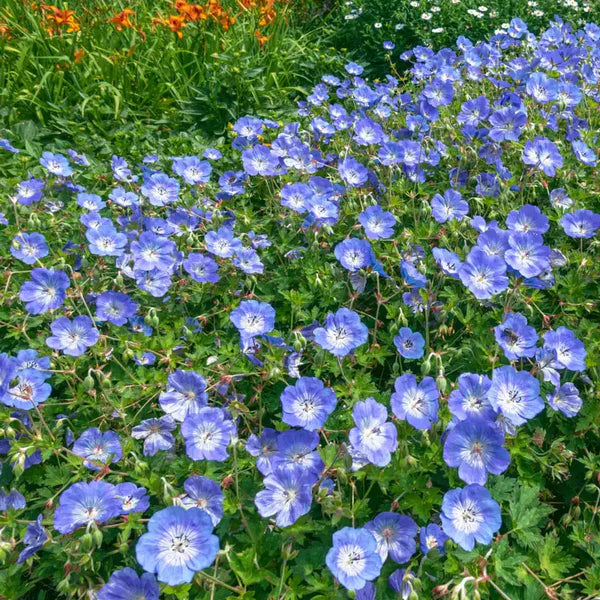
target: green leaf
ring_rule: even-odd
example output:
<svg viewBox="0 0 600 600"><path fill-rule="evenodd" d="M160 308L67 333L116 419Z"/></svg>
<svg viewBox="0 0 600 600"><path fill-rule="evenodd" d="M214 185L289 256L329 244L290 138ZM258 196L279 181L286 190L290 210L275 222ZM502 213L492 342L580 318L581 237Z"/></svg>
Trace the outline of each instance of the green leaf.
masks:
<svg viewBox="0 0 600 600"><path fill-rule="evenodd" d="M566 552L564 548L559 545L558 541L554 535L550 534L545 536L542 546L539 551L539 556L540 566L543 572L551 578L556 580L562 578L568 573L569 569L577 563L576 558Z"/></svg>
<svg viewBox="0 0 600 600"><path fill-rule="evenodd" d="M539 491L538 487L518 485L513 496L509 501L508 512L512 520L512 532L525 547L529 547L541 542L542 537L541 530L542 525L541 521L552 512L552 508L540 502L538 497Z"/></svg>
<svg viewBox="0 0 600 600"><path fill-rule="evenodd" d="M241 552L231 554L229 560L233 570L240 579L244 585L250 585L262 581L269 572L266 570L258 567L258 563L256 560L256 553L253 547L250 547Z"/></svg>

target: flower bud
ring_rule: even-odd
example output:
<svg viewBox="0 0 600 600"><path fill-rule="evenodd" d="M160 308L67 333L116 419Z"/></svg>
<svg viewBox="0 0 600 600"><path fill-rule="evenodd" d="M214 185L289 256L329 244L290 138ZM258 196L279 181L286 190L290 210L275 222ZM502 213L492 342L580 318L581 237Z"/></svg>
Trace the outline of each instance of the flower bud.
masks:
<svg viewBox="0 0 600 600"><path fill-rule="evenodd" d="M429 375L431 372L431 367L432 369L430 357L429 357L421 362L421 372L423 376Z"/></svg>
<svg viewBox="0 0 600 600"><path fill-rule="evenodd" d="M94 544L98 547L101 547L103 539L103 535L101 530L97 529L96 530L92 532L92 536Z"/></svg>
<svg viewBox="0 0 600 600"><path fill-rule="evenodd" d="M444 376L443 371L441 371L436 379L436 384L438 389L441 393L445 393L447 389L448 386L446 378Z"/></svg>
<svg viewBox="0 0 600 600"><path fill-rule="evenodd" d="M84 379L83 384L85 389L89 391L95 387L95 383L93 377L88 372L88 374Z"/></svg>
<svg viewBox="0 0 600 600"><path fill-rule="evenodd" d="M81 549L86 552L88 552L91 550L93 543L93 538L91 533L87 532L81 537L80 542Z"/></svg>

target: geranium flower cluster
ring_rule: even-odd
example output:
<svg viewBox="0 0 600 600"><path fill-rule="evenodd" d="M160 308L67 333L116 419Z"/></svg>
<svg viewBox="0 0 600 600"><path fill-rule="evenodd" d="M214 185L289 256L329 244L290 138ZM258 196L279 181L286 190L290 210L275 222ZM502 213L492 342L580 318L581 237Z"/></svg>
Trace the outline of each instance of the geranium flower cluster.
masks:
<svg viewBox="0 0 600 600"><path fill-rule="evenodd" d="M586 334L569 312L549 311L572 282L568 271L589 265L600 217L576 182L595 168L598 152L587 104L599 101L600 28L590 24L577 32L558 20L537 39L516 19L505 32L478 44L459 36L456 50L418 47L402 56L413 63L406 85L393 76L372 85L361 77L362 66L349 62L344 77L325 76L299 108L299 121L284 124L248 116L234 122L232 147L182 156L145 155L138 165L115 155L107 166L76 152L45 152L13 188L2 234L8 272L4 297L19 321L17 342L0 355L0 397L11 432L0 443L15 478L0 503L9 518L35 507L22 538L19 562L42 560L51 527L69 557L103 544L102 531L122 530L117 547L126 557L89 581L100 599L159 597L159 585L215 584L219 556L253 564L242 539L255 548L276 530L290 528L310 537L312 523L332 541L324 562L339 584L370 599L386 561L405 566L389 575L389 586L405 598L420 585L418 563L451 550L490 544L502 526L502 509L488 485L495 476L512 473L511 448L537 419L560 422L577 416L591 382L586 372ZM426 472L440 495L419 512L394 489L398 473ZM70 473L54 499L36 497L33 477L19 478L26 469Z"/></svg>

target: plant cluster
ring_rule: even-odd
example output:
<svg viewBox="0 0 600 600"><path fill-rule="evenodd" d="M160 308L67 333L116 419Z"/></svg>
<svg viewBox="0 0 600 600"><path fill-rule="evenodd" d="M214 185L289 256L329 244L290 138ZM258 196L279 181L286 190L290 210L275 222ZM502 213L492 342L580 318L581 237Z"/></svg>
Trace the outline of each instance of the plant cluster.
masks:
<svg viewBox="0 0 600 600"><path fill-rule="evenodd" d="M418 44L431 46L436 50L453 44L458 31L474 40L482 40L501 29L508 29L510 19L521 18L527 21L530 30L537 33L546 27L549 19L556 15L578 27L585 21L597 22L599 15L597 4L586 0L492 0L485 2L478 0L349 0L341 3L332 22L333 38L338 47L346 47L354 53L357 60L367 65L368 72L383 75L389 67L389 59L377 51L383 41L394 41L400 53Z"/></svg>
<svg viewBox="0 0 600 600"><path fill-rule="evenodd" d="M311 85L315 77L343 63L337 54L323 47L322 29L303 7L290 4L287 0L209 0L203 3L176 1L167 3L150 0L122 7L109 0L102 0L92 6L81 0L73 0L68 7L7 0L0 9L0 114L6 127L28 120L74 137L81 128L109 137L115 127L125 127L136 121L155 127L165 126L175 130L201 128L208 137L223 133L228 123L248 111L265 114L288 109L297 93Z"/></svg>
<svg viewBox="0 0 600 600"><path fill-rule="evenodd" d="M49 146L38 156L0 139L4 159L2 230L0 396L2 420L0 489L0 595L9 599L60 597L106 600L174 598L381 599L449 598L584 599L600 594L598 371L600 356L597 143L600 58L600 27L591 23L578 30L558 19L538 37L516 18L507 29L478 44L459 36L456 50L417 47L402 56L412 64L407 81L393 75L371 84L358 63L347 63L343 74L326 74L299 106L298 119L284 123L248 116L235 120L229 143L180 156L168 151L101 161L70 148L64 154Z"/></svg>

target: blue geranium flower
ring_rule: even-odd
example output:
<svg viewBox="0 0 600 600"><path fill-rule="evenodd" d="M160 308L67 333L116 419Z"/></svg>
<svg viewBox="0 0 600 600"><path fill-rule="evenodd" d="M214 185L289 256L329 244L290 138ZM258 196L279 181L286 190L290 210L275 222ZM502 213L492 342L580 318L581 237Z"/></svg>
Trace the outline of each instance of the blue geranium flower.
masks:
<svg viewBox="0 0 600 600"><path fill-rule="evenodd" d="M581 140L574 140L572 143L573 152L578 160L583 164L589 166L596 166L597 162L597 155L586 143Z"/></svg>
<svg viewBox="0 0 600 600"><path fill-rule="evenodd" d="M393 413L398 419L405 420L415 428L423 430L430 429L433 423L438 422L438 401L439 393L433 377L424 377L419 385L414 374L407 373L395 379L395 391L391 397L391 406Z"/></svg>
<svg viewBox="0 0 600 600"><path fill-rule="evenodd" d="M99 195L83 192L77 193L77 205L89 211L93 212L97 212L106 207L106 203Z"/></svg>
<svg viewBox="0 0 600 600"><path fill-rule="evenodd" d="M505 290L508 286L508 278L506 275L506 264L503 258L486 254L480 247L473 247L469 253L466 260L462 265L458 273L462 282L474 295L478 299L488 299L497 294Z"/></svg>
<svg viewBox="0 0 600 600"><path fill-rule="evenodd" d="M384 512L377 515L373 520L366 523L363 527L372 533L377 542L377 551L383 564L389 556L394 561L398 563L404 563L410 560L416 549L415 537L417 533L417 525L411 517L391 512Z"/></svg>
<svg viewBox="0 0 600 600"><path fill-rule="evenodd" d="M10 248L11 255L26 264L30 265L34 264L42 258L48 255L49 251L45 238L41 233L23 233L17 234L13 239Z"/></svg>
<svg viewBox="0 0 600 600"><path fill-rule="evenodd" d="M511 313L505 316L504 322L494 328L495 339L502 349L509 360L516 360L520 358L531 358L536 355L538 336L536 330L532 327L527 325L527 318L520 313Z"/></svg>
<svg viewBox="0 0 600 600"><path fill-rule="evenodd" d="M141 193L147 198L151 205L159 207L176 202L179 197L180 185L177 180L163 173L154 173L147 179L146 179L140 189Z"/></svg>
<svg viewBox="0 0 600 600"><path fill-rule="evenodd" d="M451 467L458 467L459 477L468 484L473 483L484 485L487 480L487 473L500 474L508 468L510 461L509 452L503 447L504 441L504 435L492 422L479 418L472 418L457 422L449 432L444 443L443 457L445 462Z"/></svg>
<svg viewBox="0 0 600 600"><path fill-rule="evenodd" d="M350 590L361 590L367 582L375 579L379 576L382 565L381 559L377 552L377 543L372 533L364 529L357 529L345 527L333 534L333 544L326 556L326 563L333 576L346 588Z"/></svg>
<svg viewBox="0 0 600 600"><path fill-rule="evenodd" d="M75 317L72 321L65 317L60 317L51 323L50 328L53 335L46 339L46 345L55 350L62 350L66 355L73 356L79 356L98 341L99 333L92 321L87 315L82 315Z"/></svg>
<svg viewBox="0 0 600 600"><path fill-rule="evenodd" d="M581 209L564 215L561 219L560 224L567 236L574 238L590 238L594 236L597 229L600 228L600 214L585 209Z"/></svg>
<svg viewBox="0 0 600 600"><path fill-rule="evenodd" d="M458 389L452 391L448 399L448 406L453 416L460 420L470 419L474 417L478 417L490 420L494 418L496 414L487 397L489 389L491 386L491 381L488 376L469 373L464 373L459 376L458 383Z"/></svg>
<svg viewBox="0 0 600 600"><path fill-rule="evenodd" d="M408 600L413 592L414 588L414 580L416 577L415 573L406 569L397 569L389 576L388 583L389 587L396 592L401 600Z"/></svg>
<svg viewBox="0 0 600 600"><path fill-rule="evenodd" d="M195 156L185 156L187 157L175 158L173 160L173 171L178 175L183 178L185 182L191 185L204 184L210 180L210 175L212 170L212 166L208 161L204 161Z"/></svg>
<svg viewBox="0 0 600 600"><path fill-rule="evenodd" d="M70 148L67 151L67 153L74 163L78 164L85 167L90 166L89 161L85 155L74 150Z"/></svg>
<svg viewBox="0 0 600 600"><path fill-rule="evenodd" d="M586 351L583 342L574 336L573 331L563 326L559 326L555 331L549 331L544 334L544 350L556 351L556 358L551 365L554 369L561 369L565 368L572 371L584 371L586 367L585 361L586 357Z"/></svg>
<svg viewBox="0 0 600 600"><path fill-rule="evenodd" d="M246 148L242 153L242 161L244 170L248 175L255 176L259 175L265 177L273 176L279 174L281 167L280 160L267 146L259 145L250 148Z"/></svg>
<svg viewBox="0 0 600 600"><path fill-rule="evenodd" d="M25 308L28 313L35 315L41 314L50 310L54 310L62 305L66 297L66 289L70 287L70 282L68 277L63 271L41 268L33 268L30 274L31 279L27 281L21 286L19 294L20 300L26 303Z"/></svg>
<svg viewBox="0 0 600 600"><path fill-rule="evenodd" d="M534 72L528 77L526 85L526 91L528 95L534 98L537 102L542 103L550 102L557 99L558 93L558 83L555 79L547 77L543 72Z"/></svg>
<svg viewBox="0 0 600 600"><path fill-rule="evenodd" d="M273 330L275 321L275 309L267 303L254 300L245 300L240 303L239 307L233 310L230 314L230 320L238 330L242 339L247 339L266 334Z"/></svg>
<svg viewBox="0 0 600 600"><path fill-rule="evenodd" d="M267 427L262 430L260 437L253 434L250 435L246 443L246 450L251 456L256 457L256 466L260 473L267 475L272 472L272 460L277 450L277 440L280 433L275 430Z"/></svg>
<svg viewBox="0 0 600 600"><path fill-rule="evenodd" d="M0 148L4 149L5 150L16 154L20 152L20 150L14 147L7 139L1 138L0 139Z"/></svg>
<svg viewBox="0 0 600 600"><path fill-rule="evenodd" d="M182 424L180 429L186 443L186 453L192 460L213 460L222 462L228 458L227 447L236 435L236 427L228 412L224 409L212 407L205 407L192 414L188 414Z"/></svg>
<svg viewBox="0 0 600 600"><path fill-rule="evenodd" d="M351 187L359 187L363 185L367 182L368 175L368 171L366 167L352 157L346 157L338 163L338 170L341 178L345 184Z"/></svg>
<svg viewBox="0 0 600 600"><path fill-rule="evenodd" d="M237 251L232 261L233 265L240 269L247 274L255 274L257 273L262 274L264 270L264 264L262 263L258 254L253 248L244 248Z"/></svg>
<svg viewBox="0 0 600 600"><path fill-rule="evenodd" d="M436 194L431 201L432 215L435 220L441 224L450 221L463 219L468 213L469 207L467 202L462 199L462 195L457 191L450 188L444 192L444 195Z"/></svg>
<svg viewBox="0 0 600 600"><path fill-rule="evenodd" d="M384 138L384 133L382 127L371 119L369 118L360 118L354 124L354 129L355 133L353 137L354 141L360 146L367 146L381 143Z"/></svg>
<svg viewBox="0 0 600 600"><path fill-rule="evenodd" d="M562 412L565 416L570 418L576 416L580 410L583 404L577 388L573 383L568 382L556 388L553 393L547 395L548 404L553 410Z"/></svg>
<svg viewBox="0 0 600 600"><path fill-rule="evenodd" d="M219 539L212 533L213 527L209 514L197 508L186 509L176 506L170 506L155 513L148 522L147 532L140 537L136 545L136 557L139 563L147 572L156 573L159 581L171 586L179 585L191 582L195 573L211 565L215 560L219 547Z"/></svg>
<svg viewBox="0 0 600 600"><path fill-rule="evenodd" d="M130 250L134 260L134 270L151 271L154 269L161 271L171 272L177 261L177 249L175 243L170 240L151 232L145 232L140 235L138 239L131 242L130 246Z"/></svg>
<svg viewBox="0 0 600 600"><path fill-rule="evenodd" d="M28 369L17 372L17 380L15 384L9 387L5 393L0 396L0 400L4 405L27 411L33 409L49 397L52 389L50 385L45 382L48 375L34 369Z"/></svg>
<svg viewBox="0 0 600 600"><path fill-rule="evenodd" d="M424 354L425 341L422 335L418 332L413 332L409 327L402 327L399 332L399 334L395 336L393 341L401 356L407 359L416 359L421 358Z"/></svg>
<svg viewBox="0 0 600 600"><path fill-rule="evenodd" d="M176 422L171 415L166 415L160 418L152 418L144 420L137 426L133 428L131 434L134 439L144 439L144 447L143 452L145 456L154 456L159 450L167 450L173 447L175 440L172 432L176 427Z"/></svg>
<svg viewBox="0 0 600 600"><path fill-rule="evenodd" d="M490 544L495 533L501 528L501 514L499 505L491 496L487 489L477 484L470 484L463 488L454 489L445 493L442 503L442 511L440 516L442 523L443 531L464 550L471 551L474 547L476 541L483 544Z"/></svg>
<svg viewBox="0 0 600 600"><path fill-rule="evenodd" d="M550 267L549 257L551 249L544 245L542 236L540 234L531 232L514 232L509 235L509 248L504 255L506 263L518 271L523 277L528 278L535 277Z"/></svg>
<svg viewBox="0 0 600 600"><path fill-rule="evenodd" d="M397 432L396 427L393 423L387 422L388 414L386 407L371 398L367 398L364 402L357 402L353 409L353 416L356 427L352 428L349 433L349 441L356 450L366 457L368 461L379 467L385 467L391 460L391 455L397 447Z"/></svg>
<svg viewBox="0 0 600 600"><path fill-rule="evenodd" d="M353 272L363 269L371 265L374 261L374 255L369 241L352 238L348 238L337 244L334 250L334 254L343 267Z"/></svg>
<svg viewBox="0 0 600 600"><path fill-rule="evenodd" d="M119 181L131 182L135 182L138 178L135 176L133 176L132 172L127 162L124 158L113 155L111 159L111 169L113 173L114 178Z"/></svg>
<svg viewBox="0 0 600 600"><path fill-rule="evenodd" d="M541 169L548 177L553 177L556 173L556 169L562 167L563 163L563 159L555 143L546 138L538 135L534 140L528 140L525 144L523 152L523 162L528 165Z"/></svg>
<svg viewBox="0 0 600 600"><path fill-rule="evenodd" d="M27 206L39 201L42 197L42 191L45 186L44 180L36 178L29 178L31 179L21 181L16 188L16 199L19 204Z"/></svg>
<svg viewBox="0 0 600 600"><path fill-rule="evenodd" d="M364 228L366 237L373 240L388 238L393 236L396 220L392 213L384 211L379 205L370 206L359 214L358 221Z"/></svg>
<svg viewBox="0 0 600 600"><path fill-rule="evenodd" d="M400 267L401 274L407 285L418 288L424 288L427 284L427 277L419 271L411 260L406 260L402 259Z"/></svg>
<svg viewBox="0 0 600 600"><path fill-rule="evenodd" d="M42 379L48 379L53 375L50 371L50 356L39 356L37 351L30 349L20 350L17 354L15 362L19 374L28 374L32 370L36 375L40 375Z"/></svg>
<svg viewBox="0 0 600 600"><path fill-rule="evenodd" d="M527 121L527 115L525 111L511 106L507 106L497 110L490 115L489 121L492 126L489 130L488 134L489 138L495 142L510 141L518 141L520 137L523 128Z"/></svg>
<svg viewBox="0 0 600 600"><path fill-rule="evenodd" d="M118 462L122 457L122 448L119 435L112 431L101 432L99 428L94 427L85 430L75 442L72 449L73 453L84 458L83 465L91 470L101 470L103 467L97 463L105 464L110 459L111 463Z"/></svg>
<svg viewBox="0 0 600 600"><path fill-rule="evenodd" d="M136 206L140 201L139 196L133 192L127 191L122 187L119 186L111 191L107 197L116 204L125 208Z"/></svg>
<svg viewBox="0 0 600 600"><path fill-rule="evenodd" d="M121 514L141 513L146 511L149 507L149 497L146 488L142 487L138 487L134 484L129 482L125 482L115 486L115 495L121 504Z"/></svg>
<svg viewBox="0 0 600 600"><path fill-rule="evenodd" d="M263 517L275 516L277 525L281 527L287 527L293 524L303 515L309 512L312 502L312 487L314 480L310 472L298 465L277 466L264 480L265 490L260 491L256 494L255 501L259 514Z"/></svg>
<svg viewBox="0 0 600 600"><path fill-rule="evenodd" d="M435 261L440 267L443 273L455 279L459 279L458 272L462 264L460 258L456 253L440 248L435 247L432 251Z"/></svg>
<svg viewBox="0 0 600 600"><path fill-rule="evenodd" d="M99 295L96 300L96 316L99 321L108 321L113 324L118 326L123 325L137 312L139 305L135 302L126 294L120 292L108 291Z"/></svg>
<svg viewBox="0 0 600 600"><path fill-rule="evenodd" d="M223 226L216 231L209 231L205 236L205 242L207 251L221 258L231 258L236 252L242 248L242 242L238 238L234 237L231 227Z"/></svg>
<svg viewBox="0 0 600 600"><path fill-rule="evenodd" d="M103 222L97 227L90 227L86 232L86 238L89 243L88 249L92 254L100 256L114 256L118 257L124 254L128 240L126 235L118 232L110 222Z"/></svg>
<svg viewBox="0 0 600 600"><path fill-rule="evenodd" d="M6 490L2 487L0 490L0 511L6 511L10 509L20 510L26 507L26 502L25 498L19 491L14 488L13 487L7 495Z"/></svg>
<svg viewBox="0 0 600 600"><path fill-rule="evenodd" d="M518 210L511 210L506 219L506 225L508 229L517 232L543 234L547 232L549 228L549 220L547 216L543 214L538 207L530 204L525 204Z"/></svg>
<svg viewBox="0 0 600 600"><path fill-rule="evenodd" d="M358 314L351 310L344 308L340 308L335 314L329 313L326 318L324 327L316 327L313 333L315 342L324 349L329 351L334 355L340 357L345 356L358 347L367 342L368 336L368 328L362 323Z"/></svg>
<svg viewBox="0 0 600 600"><path fill-rule="evenodd" d="M488 398L494 409L499 411L515 426L521 425L541 412L545 405L540 395L540 385L538 380L526 371L518 371L511 366L504 366L493 370L492 376L492 384L488 393Z"/></svg>
<svg viewBox="0 0 600 600"><path fill-rule="evenodd" d="M96 593L97 600L159 600L160 594L160 589L153 574L145 573L139 577L134 569L127 567L113 572L108 582Z"/></svg>
<svg viewBox="0 0 600 600"><path fill-rule="evenodd" d="M190 253L185 260L183 260L182 266L189 275L192 280L201 283L214 283L218 282L220 278L218 274L218 265L212 258L199 253Z"/></svg>
<svg viewBox="0 0 600 600"><path fill-rule="evenodd" d="M218 483L207 477L194 475L187 478L184 483L184 489L186 494L181 500L182 505L186 508L196 507L204 511L210 516L213 526L217 525L223 517L223 505L224 495Z"/></svg>
<svg viewBox="0 0 600 600"><path fill-rule="evenodd" d="M437 550L441 556L445 554L444 545L448 537L437 524L429 524L425 527L421 527L420 532L420 550L425 555L432 550Z"/></svg>
<svg viewBox="0 0 600 600"><path fill-rule="evenodd" d="M63 154L54 154L45 150L39 162L48 172L61 177L68 177L73 174L73 170L69 163L68 159Z"/></svg>
<svg viewBox="0 0 600 600"><path fill-rule="evenodd" d="M461 110L456 119L459 123L475 127L489 116L490 110L489 100L484 96L479 96L479 97L465 101L461 106Z"/></svg>
<svg viewBox="0 0 600 600"><path fill-rule="evenodd" d="M272 471L281 466L291 466L298 465L311 475L313 482L317 481L325 465L316 449L319 444L319 437L317 433L304 430L291 430L279 434L276 441L277 452L272 455Z"/></svg>
<svg viewBox="0 0 600 600"><path fill-rule="evenodd" d="M294 386L287 386L281 394L281 400L283 412L282 421L293 427L299 427L313 431L323 427L329 415L334 411L337 401L334 391L324 385L322 381L314 377L300 377Z"/></svg>
<svg viewBox="0 0 600 600"><path fill-rule="evenodd" d="M310 186L303 183L298 182L287 184L280 190L280 199L282 205L299 213L305 213L308 209L308 204L314 193Z"/></svg>
<svg viewBox="0 0 600 600"><path fill-rule="evenodd" d="M121 514L121 505L115 494L115 486L103 481L93 481L88 483L84 482L75 483L62 493L59 499L59 505L56 509L54 516L54 526L56 530L63 534L71 533L81 526L94 522L102 523Z"/></svg>
<svg viewBox="0 0 600 600"><path fill-rule="evenodd" d="M167 390L159 395L159 403L163 411L177 421L182 422L190 415L196 414L207 405L208 396L206 392L206 380L201 374L195 371L188 371L178 370L168 375L167 386Z"/></svg>
<svg viewBox="0 0 600 600"><path fill-rule="evenodd" d="M43 515L39 514L35 522L28 524L23 538L24 548L20 553L17 560L17 564L20 564L35 554L45 543L48 539L48 534L42 525Z"/></svg>

